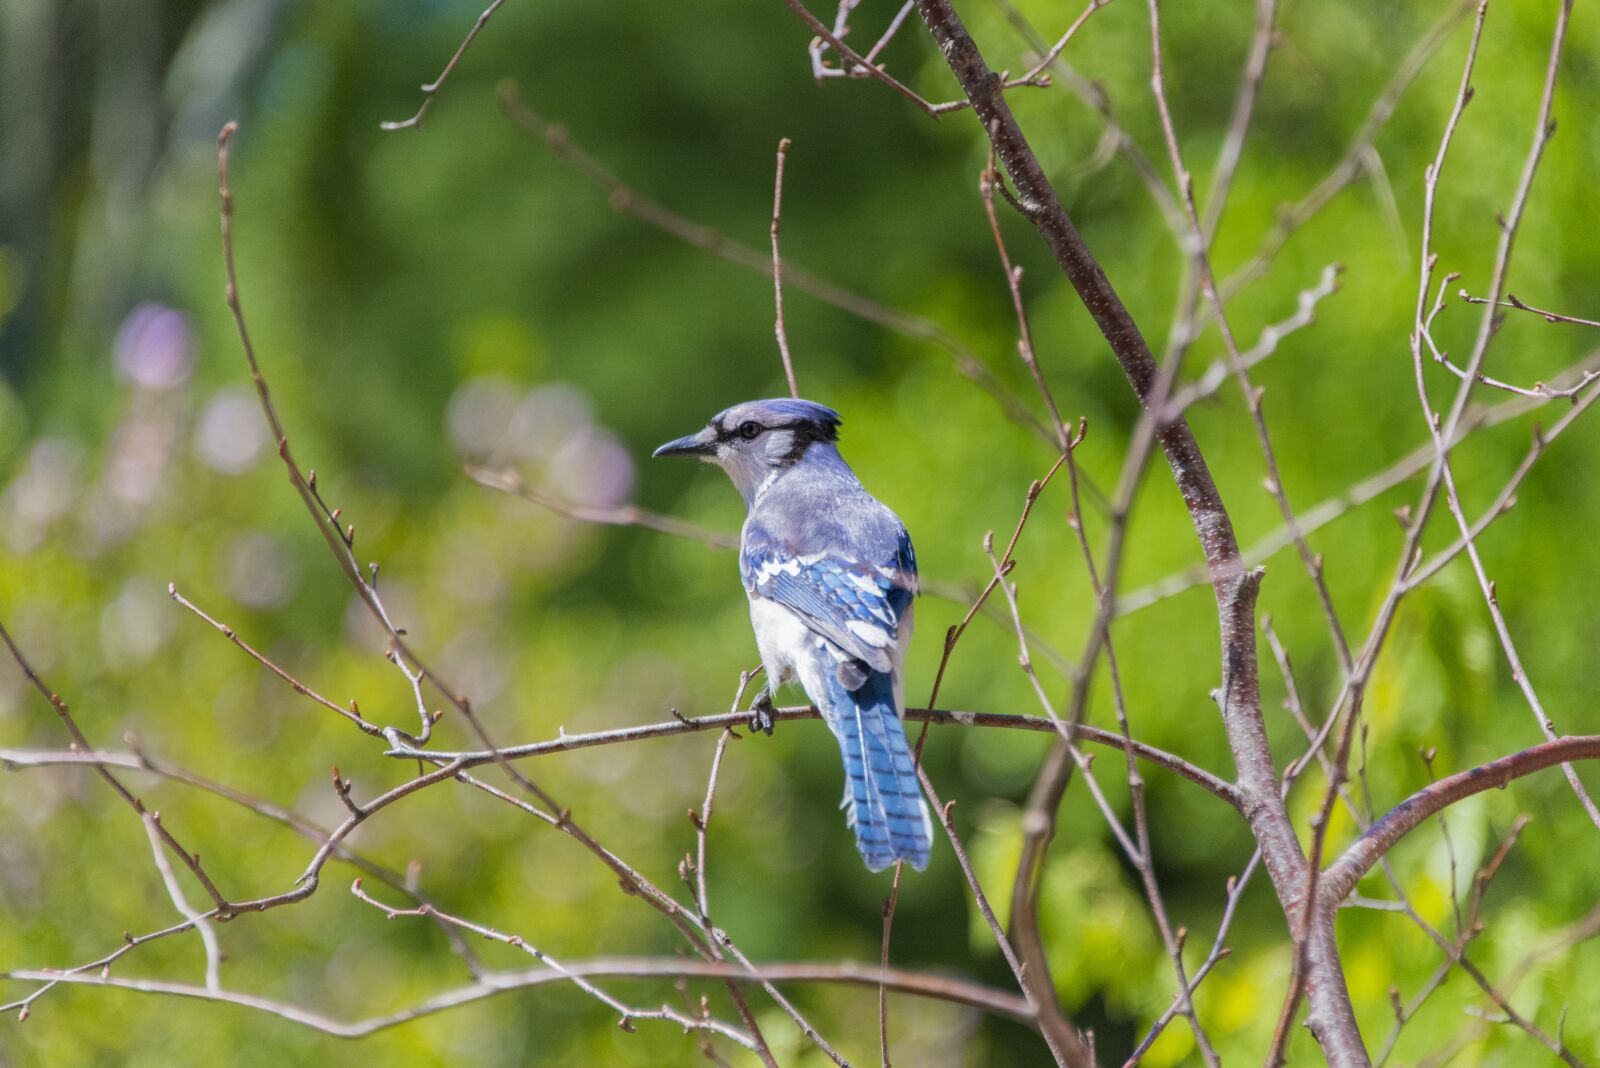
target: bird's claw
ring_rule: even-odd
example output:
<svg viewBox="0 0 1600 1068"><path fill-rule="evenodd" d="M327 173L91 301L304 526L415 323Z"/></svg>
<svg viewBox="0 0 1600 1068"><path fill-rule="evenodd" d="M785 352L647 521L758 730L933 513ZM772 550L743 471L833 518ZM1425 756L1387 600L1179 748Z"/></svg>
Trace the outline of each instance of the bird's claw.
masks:
<svg viewBox="0 0 1600 1068"><path fill-rule="evenodd" d="M763 689L752 703L748 723L749 729L753 732L760 731L769 736L773 734L776 718L775 714L776 710L770 692Z"/></svg>

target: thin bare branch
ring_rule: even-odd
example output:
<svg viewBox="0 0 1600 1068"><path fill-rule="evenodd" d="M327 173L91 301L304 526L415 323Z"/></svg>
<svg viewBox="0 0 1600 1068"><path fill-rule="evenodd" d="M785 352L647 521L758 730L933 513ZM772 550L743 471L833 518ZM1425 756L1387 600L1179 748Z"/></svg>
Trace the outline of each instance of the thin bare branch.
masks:
<svg viewBox="0 0 1600 1068"><path fill-rule="evenodd" d="M516 760L579 749L744 725L748 718L745 712L731 712L692 717L680 716L668 721L583 734L560 734L557 738L546 741L502 747L494 752L484 751L391 750L388 755L405 759L422 757L459 761L466 769L494 762L499 757ZM1055 734L1059 727L1046 717L958 710L909 708L904 712L905 720L948 726L1005 728ZM1237 788L1219 777L1178 756L1134 740L1134 753L1142 760L1174 772L1237 808L1242 800ZM1123 749L1121 734L1085 725L1076 728L1077 738L1110 748ZM779 721L819 719L821 714L811 706L775 708L773 715Z"/></svg>
<svg viewBox="0 0 1600 1068"><path fill-rule="evenodd" d="M1421 531L1442 486L1448 511L1455 520L1511 672L1538 726L1548 740L1558 737L1552 719L1546 712L1526 670L1498 600L1495 583L1487 576L1457 489L1449 452L1455 429L1461 419L1497 328L1499 313L1495 305L1504 289L1516 238L1545 149L1556 128L1551 115L1572 7L1571 0L1565 0L1557 11L1531 143L1511 205L1503 217L1494 261L1490 290L1471 353L1462 370L1460 385L1448 410L1442 417L1434 408L1426 387L1423 352L1428 294L1437 258L1431 247L1433 213L1438 184L1454 128L1472 93L1466 77L1434 164L1426 178L1422 258L1414 323L1410 341L1418 399L1427 425L1435 441L1437 458L1416 514L1415 529ZM1600 811L1571 766L1562 768L1570 787L1595 826L1600 829Z"/></svg>
<svg viewBox="0 0 1600 1068"><path fill-rule="evenodd" d="M613 209L627 214L674 237L744 269L772 277L771 254L732 239L717 230L665 208L622 181L576 143L565 126L547 120L522 99L513 82L503 81L498 89L502 111L509 120L545 144L566 165L604 193ZM856 294L790 263L783 264L784 283L846 313L916 341L931 344L949 354L958 372L992 397L1008 419L1053 446L1055 435L1029 412L1025 403L966 345L935 321L895 309Z"/></svg>
<svg viewBox="0 0 1600 1068"><path fill-rule="evenodd" d="M1017 346L1020 358L1028 370L1043 398L1057 436L1059 446L1064 452L1070 452L1069 436L1052 393L1039 368L1020 286L1022 271L1021 266L1014 266L1005 245L994 205L994 190L999 177L994 168L994 159L992 149L989 162L980 178L979 186L986 214L1007 282L1019 331Z"/></svg>
<svg viewBox="0 0 1600 1068"><path fill-rule="evenodd" d="M1231 519L1186 421L1162 426L1156 433L1196 530L1211 573L1219 615L1223 674L1220 699L1251 829L1262 846L1264 863L1287 915L1295 917L1305 876L1306 861L1284 806L1260 708L1255 641L1254 611L1261 575L1242 568ZM1010 176L1024 217L1035 226L1098 325L1141 402L1148 406L1155 391L1164 405L1168 388L1141 332L1068 216L1006 102L997 80L949 0L919 0L918 7L944 58L973 105L978 120ZM1364 1064L1365 1055L1330 930L1318 935L1309 959L1317 974L1312 996L1322 1018L1317 1037L1336 1066Z"/></svg>
<svg viewBox="0 0 1600 1068"><path fill-rule="evenodd" d="M1439 19L1406 55L1376 99L1345 152L1329 172L1301 199L1279 209L1276 221L1254 256L1221 281L1219 291L1225 302L1266 273L1291 236L1318 214L1341 191L1362 174L1364 155L1388 122L1400 100L1448 38L1455 27L1473 7L1477 0L1460 0Z"/></svg>
<svg viewBox="0 0 1600 1068"><path fill-rule="evenodd" d="M1275 354L1284 338L1316 322L1316 310L1320 302L1338 291L1343 265L1334 263L1324 267L1316 284L1299 292L1294 314L1262 329L1254 346L1239 353L1237 364L1248 371ZM1211 364L1191 383L1174 391L1159 418L1166 419L1183 412L1196 403L1215 395L1224 385L1233 373L1234 362L1230 359L1219 359ZM1123 601L1135 599L1139 595L1133 592L1118 599Z"/></svg>
<svg viewBox="0 0 1600 1068"><path fill-rule="evenodd" d="M657 1009L646 1009L626 1004L586 978L570 970L547 953L528 942L520 935L510 935L425 905L414 908L395 908L378 901L363 891L361 878L357 878L351 885L351 895L379 910L390 920L406 916L431 917L479 936L523 951L589 996L619 1014L618 1025L623 1031L634 1032L633 1020L659 1020L677 1024L687 1031L703 1029L714 1032L753 1052L760 1049L753 1037L712 1018L687 1015L665 1004ZM765 1059L771 1063L770 1051Z"/></svg>
<svg viewBox="0 0 1600 1068"><path fill-rule="evenodd" d="M1549 448L1550 444L1600 399L1600 385L1574 397L1574 406L1547 428L1535 426L1528 449L1512 474L1480 516L1471 526L1466 537L1461 537L1415 566L1405 579L1406 589L1414 589L1425 583L1456 558L1465 549L1468 538L1475 541L1492 524L1511 510L1515 503L1517 492L1537 462ZM1593 380L1600 372L1589 372L1587 376Z"/></svg>
<svg viewBox="0 0 1600 1068"><path fill-rule="evenodd" d="M221 989L220 972L221 952L213 923L189 904L167 858L164 843L159 832L160 814L146 811L143 815L143 822L151 846L152 858L171 901L179 914L192 923L203 944L205 959L205 989L215 992Z"/></svg>
<svg viewBox="0 0 1600 1068"><path fill-rule="evenodd" d="M907 0L902 5L874 46L869 50L865 57L869 63L874 62L881 53L895 37L914 8L914 0ZM852 75L857 72L857 68L851 68ZM861 76L866 76L865 72L861 72Z"/></svg>
<svg viewBox="0 0 1600 1068"><path fill-rule="evenodd" d="M1456 914L1456 938L1442 946L1447 956L1408 1002L1401 1002L1396 991L1390 992L1396 1018L1375 1062L1379 1068L1386 1063L1403 1028L1413 1018L1459 963L1467 944L1481 932L1480 912L1489 885L1502 866L1529 820L1525 815L1518 818L1488 862L1480 868L1473 879L1465 913L1461 911L1455 881L1455 855L1451 847L1452 883L1451 903ZM1409 902L1373 902L1380 906L1392 905L1405 913L1432 935L1437 934L1417 916ZM1447 824L1441 812L1439 819L1442 834Z"/></svg>
<svg viewBox="0 0 1600 1068"><path fill-rule="evenodd" d="M955 801L947 805L942 802L924 767L918 762L917 771L923 790L933 807L951 845L978 910L1007 963L1035 1017L1039 1017L1039 1006L1043 997L1054 997L1053 991L1044 991L1022 964L1008 938L1002 929L972 866L970 858L954 826L949 812ZM1072 1045L1062 1043L1061 1037L1052 1029L1045 1028L1040 1031L1057 1066L1076 1065L1084 1052Z"/></svg>
<svg viewBox="0 0 1600 1068"><path fill-rule="evenodd" d="M784 0L790 9L820 38L833 48L844 63L853 64L883 83L930 115L937 115L936 106L925 99L888 73L881 64L870 62L856 52L809 10L801 0Z"/></svg>
<svg viewBox="0 0 1600 1068"><path fill-rule="evenodd" d="M38 675L4 625L0 622L0 639L29 682L47 701L70 736L76 749L83 752L93 751L94 747L80 729L67 702ZM221 893L201 863L199 855L188 851L166 827L158 822L154 828L165 846L179 858L200 883L215 905L216 911L226 917L234 908ZM105 766L95 765L95 772L142 820L146 813L143 803L115 776Z"/></svg>
<svg viewBox="0 0 1600 1068"><path fill-rule="evenodd" d="M947 630L928 703L934 706L955 648L973 619L1014 564L1013 555L1038 500L1055 475L1071 457L1064 451L1043 477L1030 484L1016 525L1001 559L1000 574L994 575L976 596L960 622ZM1067 1051L1070 1063L1092 1060L1079 1041L1076 1031L1053 996L1041 998L1037 1005L1041 1029L1051 1032L1057 1044ZM880 961L883 968L888 968L891 934L898 901L904 863L898 861L890 894L885 903ZM1041 952L1036 952L1026 930L1019 930L1017 950L1025 965L1039 975L1042 989L1051 991L1054 986ZM880 1055L884 1068L889 1068L889 1048L887 1014L887 987L879 987ZM930 720L924 719L914 752L914 764L920 766ZM907 709L903 718L916 718ZM1013 910L1013 929L1018 928Z"/></svg>
<svg viewBox="0 0 1600 1068"><path fill-rule="evenodd" d="M529 486L518 472L508 469L494 469L468 463L463 467L466 474L481 485L514 495L555 513L577 521L620 526L636 526L679 537L700 541L713 548L728 549L737 547L739 539L737 533L724 533L632 505L600 506L572 502Z"/></svg>
<svg viewBox="0 0 1600 1068"><path fill-rule="evenodd" d="M1257 16L1249 50L1241 75L1228 128L1214 168L1201 229L1205 245L1208 249L1216 234L1251 125L1276 32L1277 0L1256 0Z"/></svg>
<svg viewBox="0 0 1600 1068"><path fill-rule="evenodd" d="M293 455L285 427L272 400L268 384L259 363L241 304L234 253L233 230L234 201L229 182L229 148L238 128L236 122L228 122L218 136L218 181L221 240L226 281L225 296L247 363L259 405L270 426L286 473L312 520L356 594L387 635L392 660L403 669L402 658L425 677L466 722L481 744L493 751L494 744L466 696L426 665L405 639L405 632L393 622L376 590L354 555L355 529L340 530L336 511L330 511L317 492L314 473L307 479ZM517 785L550 809L558 809L552 798L508 763L501 762L501 768ZM405 741L392 727L384 733L394 746ZM432 720L424 718L424 733Z"/></svg>
<svg viewBox="0 0 1600 1068"><path fill-rule="evenodd" d="M371 736L382 737L384 729L365 720L357 711L337 704L303 682L240 638L232 627L214 618L177 591L176 584L168 583L168 594L170 598L218 631L229 641L251 658L284 681L291 689L357 725L363 732Z"/></svg>
<svg viewBox="0 0 1600 1068"><path fill-rule="evenodd" d="M7 978L42 978L42 985L23 998L0 1007L0 1012L18 1010L20 1019L25 1021L32 1004L61 983L90 981L85 973L100 972L103 982L111 965L138 947L195 929L196 923L202 920L223 920L295 904L313 895L319 885L321 872L345 838L370 815L439 782L447 780L462 772L459 763L449 762L431 772L406 781L366 803L359 814L353 814L327 835L290 890L258 898L223 904L191 919L139 936L124 934L121 946L102 957L65 970L3 973ZM109 774L103 766L96 765L96 770L105 775ZM163 841L170 837L163 833Z"/></svg>
<svg viewBox="0 0 1600 1068"><path fill-rule="evenodd" d="M395 131L406 129L420 129L424 118L431 107L436 95L488 21L503 4L505 0L493 0L480 14L439 75L433 82L422 85L423 100L417 111L408 119L397 121L385 121L380 123L380 130Z"/></svg>
<svg viewBox="0 0 1600 1068"><path fill-rule="evenodd" d="M1062 35L1019 80L1025 84L1034 84L1050 68L1056 64L1063 50L1095 12L1110 4L1113 0L1089 0L1088 4Z"/></svg>
<svg viewBox="0 0 1600 1068"><path fill-rule="evenodd" d="M1227 895L1223 914L1211 948L1189 985L1188 992L1191 997L1200 984L1221 959L1229 955L1230 951L1225 945L1225 938L1235 917L1240 900L1253 875L1260 865L1261 853L1258 847L1239 875L1230 877L1226 887ZM1184 1004L1184 997L1175 994L1170 1005L1163 1012L1124 1063L1123 1068L1133 1068L1146 1053Z"/></svg>
<svg viewBox="0 0 1600 1068"><path fill-rule="evenodd" d="M319 845L328 840L333 831L297 812L204 777L177 764L151 756L142 746L131 752L15 749L0 748L0 767L10 770L52 767L91 766L119 767L148 773L213 795L287 828ZM380 864L341 842L335 846L332 856L411 899L416 905L433 904L431 897L420 891L404 874ZM440 925L451 947L475 979L484 971L471 948L454 928Z"/></svg>
<svg viewBox="0 0 1600 1068"><path fill-rule="evenodd" d="M573 975L587 979L668 979L680 977L722 980L841 984L871 988L880 981L877 967L848 961L835 963L777 962L761 964L754 978L740 965L678 958L610 957L565 962L563 973L548 967L487 973L481 981L451 990L408 1008L347 1023L297 1006L231 991L211 992L202 986L143 979L125 979L78 972L71 975L43 970L22 970L0 973L0 977L13 980L79 984L229 1003L266 1012L336 1037L359 1038L453 1008L511 992L552 984L570 984ZM945 976L890 968L887 979L891 989L905 994L965 1005L1028 1025L1033 1017L1024 1000L1012 993ZM12 1004L0 1006L0 1013L18 1008Z"/></svg>
<svg viewBox="0 0 1600 1068"><path fill-rule="evenodd" d="M1600 905L1585 916L1530 950L1511 968L1501 987L1505 992L1504 997L1509 996L1537 963L1550 958L1564 955L1577 945L1600 934ZM1478 1026L1467 1028L1460 1032L1438 1052L1418 1062L1419 1068L1438 1068L1455 1058L1463 1048L1482 1040L1491 1025L1491 1020L1482 1020Z"/></svg>
<svg viewBox="0 0 1600 1068"><path fill-rule="evenodd" d="M772 218L770 228L775 309L775 323L774 330L791 396L797 400L800 396L795 375L784 322L783 301L783 268L780 250L781 213L784 167L791 142L789 138L782 138L777 145Z"/></svg>
<svg viewBox="0 0 1600 1068"><path fill-rule="evenodd" d="M1550 323L1565 323L1600 328L1600 321L1581 318L1560 314L1524 303L1513 294L1507 293L1504 300L1494 302L1495 306L1511 308L1540 316ZM1463 288L1459 293L1460 298L1471 304L1486 305L1492 302L1488 299L1471 295Z"/></svg>
<svg viewBox="0 0 1600 1068"><path fill-rule="evenodd" d="M1296 948L1292 979L1267 1058L1268 1068L1282 1065L1290 1028L1301 996L1317 971L1316 981L1326 988L1344 986L1331 919L1309 907L1314 901L1329 813L1344 775L1360 710L1361 686L1348 684L1355 664L1325 579L1321 556L1313 553L1299 529L1285 488L1261 405L1262 390L1253 386L1243 363L1210 262L1206 236L1195 205L1193 185L1185 165L1166 99L1162 56L1159 0L1148 0L1153 65L1151 82L1165 139L1191 232L1195 275L1220 330L1232 368L1246 402L1267 471L1266 488L1273 495L1316 591L1351 699L1330 778L1303 871L1304 887L1296 894L1281 894ZM1340 992L1315 1008L1309 1025L1331 1060L1354 1058L1354 1064L1365 1060L1365 1050L1345 993ZM1325 920L1325 928L1315 932L1319 948L1313 958L1313 926Z"/></svg>
<svg viewBox="0 0 1600 1068"><path fill-rule="evenodd" d="M725 960L719 940L711 922L707 879L708 863L708 833L722 761L729 741L735 737L732 727L726 727L719 737L708 776L707 788L701 812L694 822L696 828L697 850L693 866L695 901L700 923L713 959ZM737 984L730 980L725 985L754 1043L754 1049L768 1068L776 1068L776 1061L755 1017ZM753 672L741 672L731 711L738 711ZM810 1026L797 1018L803 1032ZM688 873L684 871L685 881L689 882ZM686 856L684 865L691 863Z"/></svg>
<svg viewBox="0 0 1600 1068"><path fill-rule="evenodd" d="M535 804L512 797L467 774L462 763L415 747L414 740L391 728L383 732L391 747L438 769L412 782L427 785L443 774L483 790L573 838L616 875L621 886L644 901L671 923L696 951L710 957L711 951L699 930L693 914L599 842L573 818L571 813L502 756L466 697L443 681L409 646L402 631L393 623L376 591L357 564L353 553L354 531L340 531L334 513L321 500L314 483L301 475L258 363L239 300L233 254L232 227L233 205L228 179L229 142L237 127L230 122L219 136L218 166L222 239L227 286L226 294L262 409L278 439L279 453L290 479L355 591L388 635L391 659L404 670L402 658L415 668L404 672L413 685L422 676L462 715L490 759ZM424 714L425 727L431 725L432 718Z"/></svg>
<svg viewBox="0 0 1600 1068"><path fill-rule="evenodd" d="M1437 452L1431 438L1385 468L1357 482L1345 490L1297 514L1302 534L1310 534L1420 474L1430 469ZM1209 582L1208 569L1198 566L1171 574L1167 577L1119 596L1118 615L1130 614ZM1516 397L1488 406L1469 407L1453 439L1457 444L1476 431L1497 426L1541 407L1549 398ZM1281 526L1256 541L1242 553L1242 560L1251 567L1269 561L1277 552L1293 543L1286 527ZM1558 385L1576 382L1600 368L1600 351L1595 351L1555 380ZM1554 438L1554 426L1546 435L1547 440Z"/></svg>
<svg viewBox="0 0 1600 1068"><path fill-rule="evenodd" d="M1113 155L1120 155L1139 179L1175 237L1180 236L1183 230L1182 215L1171 193L1155 167L1138 143L1114 117L1110 101L1102 85L1077 73L1058 51L1047 64L1052 79L1057 80L1101 117L1104 126L1100 146L1092 160L1081 168L1082 173L1094 173ZM1048 54L1043 38L1011 0L995 0L996 5L1036 53Z"/></svg>
<svg viewBox="0 0 1600 1068"><path fill-rule="evenodd" d="M1520 386L1480 372L1472 373L1455 363L1435 342L1432 331L1433 323L1445 306L1446 288L1460 276L1452 271L1442 279L1433 306L1422 325L1421 334L1435 362L1463 381L1472 381L1490 388L1530 398L1574 400L1586 386L1600 378L1600 371L1590 371L1565 388L1554 388L1538 380L1530 387ZM1598 327L1600 323L1558 315L1529 307L1508 294L1507 299L1494 306L1516 308L1542 315L1548 322L1565 322ZM1463 289L1458 294L1468 303L1488 306L1490 302L1485 299L1472 297Z"/></svg>

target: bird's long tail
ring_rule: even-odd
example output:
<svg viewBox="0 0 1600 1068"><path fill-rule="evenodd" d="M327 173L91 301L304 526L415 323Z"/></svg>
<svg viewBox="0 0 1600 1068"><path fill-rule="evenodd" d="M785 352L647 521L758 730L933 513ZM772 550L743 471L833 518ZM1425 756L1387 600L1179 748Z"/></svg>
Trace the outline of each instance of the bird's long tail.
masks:
<svg viewBox="0 0 1600 1068"><path fill-rule="evenodd" d="M896 709L893 682L888 672L872 672L863 686L852 693L834 678L829 680L828 722L839 741L846 777L843 807L855 832L858 847L870 871L879 872L901 859L920 870L926 867L931 847L932 829L904 729Z"/></svg>

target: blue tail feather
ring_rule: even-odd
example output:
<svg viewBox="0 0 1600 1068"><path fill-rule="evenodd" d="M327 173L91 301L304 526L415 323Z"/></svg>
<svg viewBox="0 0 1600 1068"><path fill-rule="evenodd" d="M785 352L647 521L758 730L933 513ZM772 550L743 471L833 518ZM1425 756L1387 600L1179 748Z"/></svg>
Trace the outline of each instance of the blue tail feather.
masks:
<svg viewBox="0 0 1600 1068"><path fill-rule="evenodd" d="M920 871L926 866L931 848L931 824L901 720L896 711L892 676L886 672L872 672L860 688L852 693L830 678L826 717L839 742L846 778L844 806L859 849L870 871L880 871L902 859Z"/></svg>

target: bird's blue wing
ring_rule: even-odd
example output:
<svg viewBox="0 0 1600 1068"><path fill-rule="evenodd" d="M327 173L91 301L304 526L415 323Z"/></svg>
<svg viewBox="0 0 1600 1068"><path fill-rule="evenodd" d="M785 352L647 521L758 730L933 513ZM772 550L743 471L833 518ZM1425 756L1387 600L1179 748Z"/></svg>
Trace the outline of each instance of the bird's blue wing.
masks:
<svg viewBox="0 0 1600 1068"><path fill-rule="evenodd" d="M891 669L890 653L898 639L900 622L911 603L917 584L915 561L909 538L901 528L894 548L883 553L854 553L843 551L800 553L758 526L746 527L741 557L741 572L747 593L780 603L801 617L810 628L852 658L862 661L878 672Z"/></svg>

